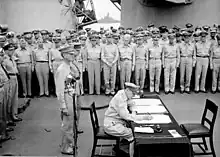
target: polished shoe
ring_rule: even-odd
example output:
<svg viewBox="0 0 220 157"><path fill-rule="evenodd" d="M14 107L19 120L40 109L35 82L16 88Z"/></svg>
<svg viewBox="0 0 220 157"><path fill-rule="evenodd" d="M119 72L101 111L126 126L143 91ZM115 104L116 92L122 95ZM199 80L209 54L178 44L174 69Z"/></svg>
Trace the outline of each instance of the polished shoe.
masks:
<svg viewBox="0 0 220 157"><path fill-rule="evenodd" d="M205 90L201 90L202 93L207 93L207 91Z"/></svg>
<svg viewBox="0 0 220 157"><path fill-rule="evenodd" d="M190 94L190 91L184 91L188 94Z"/></svg>
<svg viewBox="0 0 220 157"><path fill-rule="evenodd" d="M85 133L84 132L84 131L79 129L77 132L79 134Z"/></svg>
<svg viewBox="0 0 220 157"><path fill-rule="evenodd" d="M14 131L14 129L12 128L6 128L6 131L9 132Z"/></svg>
<svg viewBox="0 0 220 157"><path fill-rule="evenodd" d="M33 96L31 95L27 95L27 98L33 98Z"/></svg>
<svg viewBox="0 0 220 157"><path fill-rule="evenodd" d="M61 152L62 154L67 155L74 155L74 152L72 151L70 152Z"/></svg>
<svg viewBox="0 0 220 157"><path fill-rule="evenodd" d="M175 94L175 92L174 91L170 91L171 94Z"/></svg>
<svg viewBox="0 0 220 157"><path fill-rule="evenodd" d="M185 92L182 90L180 90L180 93L183 94Z"/></svg>
<svg viewBox="0 0 220 157"><path fill-rule="evenodd" d="M195 91L193 92L198 93L200 92L195 90Z"/></svg>
<svg viewBox="0 0 220 157"><path fill-rule="evenodd" d="M166 95L170 93L166 91L165 92Z"/></svg>
<svg viewBox="0 0 220 157"><path fill-rule="evenodd" d="M9 126L16 126L16 123L11 121L6 124Z"/></svg>
<svg viewBox="0 0 220 157"><path fill-rule="evenodd" d="M7 136L5 137L0 139L0 142L4 142L10 140L11 140L11 136Z"/></svg>
<svg viewBox="0 0 220 157"><path fill-rule="evenodd" d="M156 91L156 94L161 95L159 94L161 93Z"/></svg>
<svg viewBox="0 0 220 157"><path fill-rule="evenodd" d="M39 95L39 98L44 97L44 95Z"/></svg>
<svg viewBox="0 0 220 157"><path fill-rule="evenodd" d="M50 95L48 94L43 95L46 97L50 97Z"/></svg>
<svg viewBox="0 0 220 157"><path fill-rule="evenodd" d="M22 121L22 118L17 117L12 119L14 120L12 121L17 122Z"/></svg>

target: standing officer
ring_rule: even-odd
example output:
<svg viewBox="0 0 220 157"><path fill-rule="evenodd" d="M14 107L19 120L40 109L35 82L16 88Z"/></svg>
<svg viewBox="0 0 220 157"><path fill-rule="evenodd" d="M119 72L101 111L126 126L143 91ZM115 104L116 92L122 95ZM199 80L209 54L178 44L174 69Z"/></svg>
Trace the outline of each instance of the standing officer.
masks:
<svg viewBox="0 0 220 157"><path fill-rule="evenodd" d="M49 51L49 63L50 71L53 73L54 77L58 67L59 67L63 60L63 57L62 57L60 52L59 49L61 45L60 44L61 40L60 36L54 36L53 39L54 43L54 47L50 49L52 50Z"/></svg>
<svg viewBox="0 0 220 157"><path fill-rule="evenodd" d="M10 77L9 85L10 85L9 103L8 110L9 108L8 112L10 113L13 120L13 121L18 122L16 121L21 121L22 119L17 117L18 113L18 85L17 76L18 72L15 60L13 54L14 56L15 49L13 45L14 44L6 44L3 48L6 53L7 54L5 59L4 60L3 65L7 71Z"/></svg>
<svg viewBox="0 0 220 157"><path fill-rule="evenodd" d="M216 93L216 89L219 93L220 91L220 35L218 35L216 36L217 42L213 43L213 47L211 48L210 63L210 67L212 70L212 92L213 94Z"/></svg>
<svg viewBox="0 0 220 157"><path fill-rule="evenodd" d="M39 95L40 97L44 96L44 95L48 97L49 95L48 87L49 75L49 49L45 44L44 46L43 41L40 37L37 42L38 46L34 51L34 53L35 67L36 73L38 80L40 88L40 92Z"/></svg>
<svg viewBox="0 0 220 157"><path fill-rule="evenodd" d="M10 137L8 136L6 131L13 131L13 128L7 128L8 115L7 114L8 100L9 84L9 80L10 78L7 72L3 66L2 67L2 63L4 59L5 54L3 49L0 47L0 80L0 126L0 142L5 141L10 139Z"/></svg>
<svg viewBox="0 0 220 157"><path fill-rule="evenodd" d="M206 84L206 80L207 70L209 65L209 61L211 44L210 42L206 41L206 36L208 35L206 31L202 31L200 34L201 38L201 41L195 44L196 56L196 61L195 78L195 92L198 93L200 89L200 91L206 93L205 84ZM201 83L200 81L201 78Z"/></svg>
<svg viewBox="0 0 220 157"><path fill-rule="evenodd" d="M161 73L162 63L162 47L163 46L159 45L159 35L156 31L152 37L153 39L153 44L151 45L147 48L148 52L149 60L149 68L150 86L150 92L154 92L155 91L158 95L159 93L159 89Z"/></svg>
<svg viewBox="0 0 220 157"><path fill-rule="evenodd" d="M165 90L165 94L168 94L170 91L173 95L175 92L176 74L177 68L178 66L179 68L180 56L179 51L179 47L178 45L174 43L175 35L173 32L169 32L168 39L169 37L169 43L163 47L162 63L164 70L164 76Z"/></svg>
<svg viewBox="0 0 220 157"><path fill-rule="evenodd" d="M100 95L100 84L101 86L100 79L101 81L100 74L101 66L100 62L101 54L101 46L97 45L97 37L94 32L90 37L91 44L88 44L86 51L87 67L88 72L89 84L89 93L90 95L94 94L94 86L95 84L96 94L99 95Z"/></svg>
<svg viewBox="0 0 220 157"><path fill-rule="evenodd" d="M130 40L131 40L131 36L129 34L125 34L124 36L124 40L122 45L119 45L119 63L118 68L120 71L120 77L121 89L124 89L124 83L126 82L130 82L131 78L131 74L133 70L134 72L135 60L135 56L133 47L129 44Z"/></svg>
<svg viewBox="0 0 220 157"><path fill-rule="evenodd" d="M192 73L193 67L195 66L196 62L196 54L195 47L194 43L190 42L190 32L189 34L186 30L184 33L183 31L184 42L178 46L180 46L180 93L183 93L184 91L189 94L190 94L190 85Z"/></svg>
<svg viewBox="0 0 220 157"><path fill-rule="evenodd" d="M15 51L15 56L18 60L16 61L18 70L21 80L23 88L23 95L24 97L28 96L29 98L32 97L31 86L32 75L32 71L34 71L34 66L33 55L32 48L31 50L28 46L27 48L26 41L23 39L21 39L20 42L20 48Z"/></svg>
<svg viewBox="0 0 220 157"><path fill-rule="evenodd" d="M73 105L77 105L73 103L73 92L76 91L73 83L75 83L76 79L80 77L79 71L75 71L71 66L72 66L72 62L74 61L77 54L77 53L74 49L74 45L65 45L67 46L60 48L61 55L64 59L64 60L60 66L59 66L55 75L56 89L56 93L58 101L59 101L61 114L61 120L62 124L61 127L62 133L61 152L62 154L73 155L75 153L73 148L74 146L74 134L73 129L74 125L74 115L75 111L73 109Z"/></svg>
<svg viewBox="0 0 220 157"><path fill-rule="evenodd" d="M141 34L138 34L136 37L137 41L137 45L134 47L135 55L135 84L139 86L140 86L140 92L143 93L143 90L145 82L146 73L146 69L148 69L148 52L145 45L144 46L143 37L145 37Z"/></svg>
<svg viewBox="0 0 220 157"><path fill-rule="evenodd" d="M112 38L112 34L109 32L105 34L107 41L108 42L104 45L106 46L103 46L101 54L101 60L102 60L104 64L103 63L104 74L105 90L105 94L108 95L110 94L113 95L115 94L115 87L116 75L116 71L117 67L116 67L119 55L118 50L118 49L117 45L113 44Z"/></svg>

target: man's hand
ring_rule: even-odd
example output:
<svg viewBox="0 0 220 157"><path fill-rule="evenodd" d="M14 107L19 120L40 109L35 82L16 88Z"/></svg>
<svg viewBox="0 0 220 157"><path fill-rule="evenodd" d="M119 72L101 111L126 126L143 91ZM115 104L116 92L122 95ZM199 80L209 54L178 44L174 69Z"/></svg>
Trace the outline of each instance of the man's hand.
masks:
<svg viewBox="0 0 220 157"><path fill-rule="evenodd" d="M68 110L65 108L66 109L62 109L61 114L64 116L69 116Z"/></svg>
<svg viewBox="0 0 220 157"><path fill-rule="evenodd" d="M143 120L150 120L154 118L150 115L144 115L143 118Z"/></svg>

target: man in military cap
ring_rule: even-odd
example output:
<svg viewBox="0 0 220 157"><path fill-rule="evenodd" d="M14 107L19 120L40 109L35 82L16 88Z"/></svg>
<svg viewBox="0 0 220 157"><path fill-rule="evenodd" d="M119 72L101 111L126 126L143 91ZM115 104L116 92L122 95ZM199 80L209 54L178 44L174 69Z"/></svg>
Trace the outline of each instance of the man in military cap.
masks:
<svg viewBox="0 0 220 157"><path fill-rule="evenodd" d="M9 83L10 87L9 102L8 113L10 113L13 121L18 122L16 121L21 121L22 119L18 117L18 85L17 76L18 72L17 67L14 56L15 49L13 45L13 44L9 43L11 44L6 44L3 48L7 55L2 64L4 66L8 73L10 77Z"/></svg>
<svg viewBox="0 0 220 157"><path fill-rule="evenodd" d="M147 48L149 59L149 68L150 86L150 92L154 92L155 91L158 95L159 93L159 89L161 73L162 65L162 55L163 51L162 48L164 48L160 45L159 44L159 35L160 34L156 33L152 35L153 42L154 43L147 47Z"/></svg>
<svg viewBox="0 0 220 157"><path fill-rule="evenodd" d="M75 51L74 46L75 45L66 45L59 49L60 53L61 51L61 55L64 59L64 60L60 66L59 66L55 75L56 89L56 94L60 105L61 117L62 127L61 125L62 134L61 153L64 154L70 155L74 155L74 134L73 129L74 125L74 115L75 111L74 110L73 105L76 105L76 109L78 106L78 104L73 104L73 94L74 94L78 95L75 84L76 80L78 80L80 76L80 73L78 69L74 64L72 64L78 54L78 51ZM71 92L75 90L75 93Z"/></svg>
<svg viewBox="0 0 220 157"><path fill-rule="evenodd" d="M105 46L103 46L101 54L101 60L102 60L104 64L103 63L104 76L105 90L105 94L108 95L110 94L113 95L115 94L115 87L116 75L117 63L119 55L118 49L117 45L114 44L112 40L112 36L111 32L107 32L105 36L106 36L107 42Z"/></svg>
<svg viewBox="0 0 220 157"><path fill-rule="evenodd" d="M213 94L217 92L216 91L220 92L220 76L219 78L220 73L219 68L220 70L220 35L217 35L216 38L217 41L214 43L213 44L212 49L211 47L210 60L210 68L212 71L212 90L211 90Z"/></svg>
<svg viewBox="0 0 220 157"><path fill-rule="evenodd" d="M87 67L86 68L88 72L89 84L89 94L94 94L94 84L95 86L96 94L99 95L100 95L100 85L101 87L100 81L101 77L100 79L101 62L100 64L101 55L101 51L102 47L98 45L97 44L97 37L95 33L91 34L89 38L91 43L92 44L88 44L86 48L86 63Z"/></svg>
<svg viewBox="0 0 220 157"><path fill-rule="evenodd" d="M164 69L164 80L165 90L165 94L168 94L170 91L173 95L175 92L176 74L177 69L179 66L180 60L179 45L175 44L174 40L175 38L175 34L171 31L168 36L169 42L167 45L164 45L163 50L162 60L162 64Z"/></svg>
<svg viewBox="0 0 220 157"><path fill-rule="evenodd" d="M216 42L216 37L217 29L216 28L212 28L210 31L210 39L209 39L212 45Z"/></svg>
<svg viewBox="0 0 220 157"><path fill-rule="evenodd" d="M31 85L32 77L32 73L34 70L34 63L33 54L33 50L28 47L26 42L25 39L21 39L20 42L20 48L16 50L14 55L17 59L17 61L16 61L19 74L19 75L21 79L23 90L23 97L32 97L32 91Z"/></svg>
<svg viewBox="0 0 220 157"><path fill-rule="evenodd" d="M158 28L160 29L159 30L161 35L161 39L159 40L159 44L163 46L167 45L169 43L168 36L168 30L166 26L162 26Z"/></svg>
<svg viewBox="0 0 220 157"><path fill-rule="evenodd" d="M131 98L135 96L138 92L139 88L140 87L132 83L126 82L125 83L125 89L119 90L116 95L112 98L109 104L109 108L106 110L104 120L104 129L106 133L111 135L114 136L119 137L123 139L128 141L129 145L129 155L130 157L134 157L134 137L132 131L132 129L128 127L126 121L152 120L152 116L148 115L136 115L136 113L132 109L134 106L133 101L131 101ZM129 112L128 108L130 108L130 109L132 113ZM95 150L92 151L93 155Z"/></svg>
<svg viewBox="0 0 220 157"><path fill-rule="evenodd" d="M193 32L193 25L194 24L188 23L185 25L187 30L188 31L192 30Z"/></svg>
<svg viewBox="0 0 220 157"><path fill-rule="evenodd" d="M50 70L53 74L54 78L56 73L58 67L59 67L63 60L63 57L62 57L60 52L59 49L61 45L61 43L60 45L61 40L60 36L56 35L53 36L54 47L50 49L52 50L49 51L49 64Z"/></svg>
<svg viewBox="0 0 220 157"><path fill-rule="evenodd" d="M133 70L134 72L135 62L135 55L133 47L129 44L129 43L131 39L131 35L127 34L125 34L123 40L123 44L122 44L118 46L119 50L119 61L118 68L120 71L120 78L121 88L124 89L124 83L126 82L130 82L131 78L131 74Z"/></svg>
<svg viewBox="0 0 220 157"><path fill-rule="evenodd" d="M181 93L185 92L189 94L190 94L190 85L192 73L193 67L195 66L196 62L196 52L195 48L194 43L190 42L190 33L189 33L186 31L182 33L184 40L184 42L179 45L180 47L180 91Z"/></svg>
<svg viewBox="0 0 220 157"><path fill-rule="evenodd" d="M134 47L135 57L135 81L136 85L139 85L140 87L140 91L143 95L144 84L145 84L146 71L148 68L148 54L147 49L143 42L143 34L138 34L136 37L137 41L137 45Z"/></svg>
<svg viewBox="0 0 220 157"><path fill-rule="evenodd" d="M7 34L8 30L8 25L6 24L2 24L0 27L0 31L1 29L0 33L1 31L0 35L5 36Z"/></svg>
<svg viewBox="0 0 220 157"><path fill-rule="evenodd" d="M33 53L35 65L35 69L39 84L40 88L40 92L39 95L40 97L45 96L49 97L48 83L49 79L49 53L50 49L43 43L43 39L39 38L37 42L37 48L33 50L35 51Z"/></svg>
<svg viewBox="0 0 220 157"><path fill-rule="evenodd" d="M195 45L196 55L196 61L195 78L195 92L198 93L199 91L207 93L206 92L205 86L206 82L206 77L209 64L209 60L211 47L211 43L207 41L206 36L207 38L208 33L206 31L202 31L200 34L201 38L201 41L196 43ZM200 81L201 78L201 83Z"/></svg>
<svg viewBox="0 0 220 157"><path fill-rule="evenodd" d="M200 31L196 32L194 32L193 35L193 40L192 41L194 44L199 42L200 40Z"/></svg>

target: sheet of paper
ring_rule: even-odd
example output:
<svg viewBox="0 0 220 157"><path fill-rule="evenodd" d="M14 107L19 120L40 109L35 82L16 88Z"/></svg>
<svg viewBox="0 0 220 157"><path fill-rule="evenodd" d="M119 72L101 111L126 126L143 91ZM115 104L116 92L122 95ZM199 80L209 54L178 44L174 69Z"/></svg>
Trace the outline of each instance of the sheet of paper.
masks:
<svg viewBox="0 0 220 157"><path fill-rule="evenodd" d="M167 124L172 122L169 116L168 115L160 114L152 114L152 117L154 117L150 120L135 121L135 123L142 124Z"/></svg>
<svg viewBox="0 0 220 157"><path fill-rule="evenodd" d="M134 130L134 132L145 133L154 133L154 130L150 127L135 127Z"/></svg>
<svg viewBox="0 0 220 157"><path fill-rule="evenodd" d="M141 106L150 105L160 105L163 103L158 99L133 99L132 101L136 102L135 103L135 105Z"/></svg>
<svg viewBox="0 0 220 157"><path fill-rule="evenodd" d="M168 130L169 133L175 138L182 137L176 130Z"/></svg>
<svg viewBox="0 0 220 157"><path fill-rule="evenodd" d="M136 97L136 99L141 97L139 96L141 95L135 95L135 96L131 98L135 99Z"/></svg>
<svg viewBox="0 0 220 157"><path fill-rule="evenodd" d="M142 113L168 113L168 112L164 106L157 106L151 105L153 106L135 106L134 110L138 112L137 113L141 114Z"/></svg>

